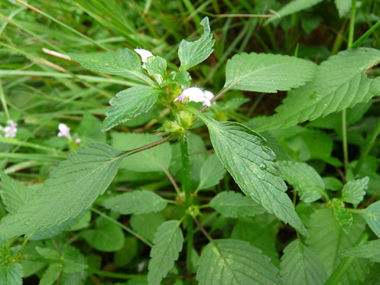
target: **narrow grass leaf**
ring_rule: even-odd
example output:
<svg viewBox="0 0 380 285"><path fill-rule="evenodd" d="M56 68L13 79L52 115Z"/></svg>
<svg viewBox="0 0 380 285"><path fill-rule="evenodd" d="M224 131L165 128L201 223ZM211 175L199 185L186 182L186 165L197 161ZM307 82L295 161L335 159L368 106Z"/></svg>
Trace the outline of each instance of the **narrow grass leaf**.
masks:
<svg viewBox="0 0 380 285"><path fill-rule="evenodd" d="M78 148L76 153L69 154L66 161L61 162L51 173L49 179L45 181L44 186L20 209L0 225L0 232L10 237L17 236L24 234L28 235L33 234L64 222L79 215L81 211L89 207L95 200L100 195L106 190L116 174L121 159L118 159L119 151L105 144L94 143L83 147Z"/></svg>
<svg viewBox="0 0 380 285"><path fill-rule="evenodd" d="M320 259L304 244L300 243L299 238L288 244L284 250L284 254L281 259L280 268L280 273L282 278L287 285L320 285L324 284L328 277L326 269Z"/></svg>
<svg viewBox="0 0 380 285"><path fill-rule="evenodd" d="M103 131L106 131L117 125L121 124L129 120L133 119L140 114L148 111L154 104L157 100L159 93L157 89L151 87L145 86L139 87L134 87L121 91L114 97L109 101L110 105L106 111L106 117L103 123Z"/></svg>
<svg viewBox="0 0 380 285"><path fill-rule="evenodd" d="M165 200L158 195L150 191L143 190L141 191L136 190L131 192L124 193L110 198L103 201L102 204L105 208L118 212L124 215L135 214L139 215L154 212L159 212L165 208L167 204L166 200Z"/></svg>
<svg viewBox="0 0 380 285"><path fill-rule="evenodd" d="M231 239L215 240L207 245L200 256L196 278L199 282L199 285L219 285L242 284L284 284L278 274L278 270L271 264L269 258L262 254L262 251L252 246L247 242Z"/></svg>
<svg viewBox="0 0 380 285"><path fill-rule="evenodd" d="M193 42L189 42L185 40L182 40L179 46L178 54L181 62L180 71L184 71L189 69L192 67L197 65L207 59L213 51L213 47L215 40L212 39L213 37L210 30L209 21L208 17L206 17L201 21L200 25L202 25L204 29L204 33L201 38Z"/></svg>
<svg viewBox="0 0 380 285"><path fill-rule="evenodd" d="M227 217L238 218L238 217L251 216L262 214L265 212L264 208L257 204L250 198L239 193L231 191L227 191L218 194L210 201L209 205L221 214Z"/></svg>
<svg viewBox="0 0 380 285"><path fill-rule="evenodd" d="M375 49L367 48L360 48L358 49L351 49L343 51L331 57L318 66L314 79L303 86L289 92L287 98L283 99L283 104L276 109L277 114L269 118L268 122L259 128L260 131L277 128L286 128L308 120L310 121L344 109L352 107L361 102L366 102L375 96L380 95L380 77L373 79L367 79L366 70L380 62L380 51Z"/></svg>
<svg viewBox="0 0 380 285"><path fill-rule="evenodd" d="M177 260L182 249L184 239L182 231L179 226L180 226L180 222L175 220L171 220L164 223L159 227L155 235L154 242L153 240L154 245L151 250L150 256L151 258L148 269L148 279L149 285L157 285L161 284L162 278L166 276L170 269L174 266L174 262Z"/></svg>
<svg viewBox="0 0 380 285"><path fill-rule="evenodd" d="M308 81L312 79L315 73L317 65L312 62L294 57L289 56L266 54L248 53L243 53L232 57L227 63L226 72L226 82L223 89L230 89L270 93L275 93L279 90L287 90L304 85Z"/></svg>

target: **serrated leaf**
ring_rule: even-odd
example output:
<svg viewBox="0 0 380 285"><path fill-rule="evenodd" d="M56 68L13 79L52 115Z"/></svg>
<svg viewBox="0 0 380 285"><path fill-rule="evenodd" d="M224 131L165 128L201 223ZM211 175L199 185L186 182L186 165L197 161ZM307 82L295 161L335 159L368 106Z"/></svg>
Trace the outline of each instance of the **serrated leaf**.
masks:
<svg viewBox="0 0 380 285"><path fill-rule="evenodd" d="M104 192L112 181L117 171L120 160L118 156L121 152L105 144L90 144L86 146L77 149L76 153L72 153L67 156L67 160L60 163L50 174L50 178L46 180L42 189L19 210L0 225L0 232L4 235L11 237L24 234L30 235L62 223L71 218L78 216L81 211L89 207L95 200L100 195Z"/></svg>
<svg viewBox="0 0 380 285"><path fill-rule="evenodd" d="M223 240L214 240L214 243L209 243L202 252L199 261L199 265L196 277L200 285L219 285L242 284L284 284L278 275L278 271L273 265L269 263L270 259L264 255L256 248L243 241L230 239Z"/></svg>
<svg viewBox="0 0 380 285"><path fill-rule="evenodd" d="M334 112L338 112L346 108L350 108L361 102L366 102L374 96L380 95L380 78L368 79L365 71L380 62L380 51L375 49L367 48L361 48L357 49L351 49L343 51L331 57L318 66L314 79L303 86L289 92L287 98L283 99L283 104L276 109L277 113L268 119L267 123L259 128L259 131L276 128L286 128L308 120L310 121Z"/></svg>
<svg viewBox="0 0 380 285"><path fill-rule="evenodd" d="M235 218L247 216L252 216L265 213L265 210L261 206L255 203L252 199L241 194L236 192L231 191L228 191L217 194L210 202L209 205L222 215L229 217Z"/></svg>
<svg viewBox="0 0 380 285"><path fill-rule="evenodd" d="M145 64L147 70L152 73L162 75L165 79L166 75L167 63L165 59L159 56L151 56L147 58L147 62Z"/></svg>
<svg viewBox="0 0 380 285"><path fill-rule="evenodd" d="M166 200L165 200L158 195L150 191L143 190L141 191L134 191L121 194L110 198L103 201L102 204L105 208L118 212L124 215L134 214L138 215L153 212L159 212L165 208L167 204Z"/></svg>
<svg viewBox="0 0 380 285"><path fill-rule="evenodd" d="M153 242L154 244L151 250L150 255L151 259L149 263L148 271L148 279L149 285L161 284L162 278L166 276L170 269L174 266L174 262L177 260L182 249L184 237L182 231L179 226L180 222L175 220L171 220L164 223L158 228Z"/></svg>
<svg viewBox="0 0 380 285"><path fill-rule="evenodd" d="M50 265L46 271L44 273L41 279L40 280L39 285L52 285L59 277L62 267L58 264L52 264L54 265Z"/></svg>
<svg viewBox="0 0 380 285"><path fill-rule="evenodd" d="M349 229L352 224L353 220L353 215L344 207L344 203L343 202L341 206L339 202L335 202L333 208L334 206L334 213L335 217L339 222L339 223L346 234L350 233L349 232Z"/></svg>
<svg viewBox="0 0 380 285"><path fill-rule="evenodd" d="M172 153L171 146L168 142L163 144L162 144L135 154L131 156L126 157L120 165L120 168L124 168L130 171L144 172L155 171L163 172L163 169L168 169L170 164ZM153 134L123 133L118 133L114 132L111 133L112 139L112 145L116 148L122 150L131 150L145 145L151 143L158 141L160 138Z"/></svg>
<svg viewBox="0 0 380 285"><path fill-rule="evenodd" d="M141 79L153 87L157 85L147 76L142 72L142 68L141 61L137 53L133 51L126 48L123 49L118 49L115 51L100 52L96 53L78 54L70 54L71 59L80 63L84 67L91 70L106 73L108 74L124 76L128 78L135 76Z"/></svg>
<svg viewBox="0 0 380 285"><path fill-rule="evenodd" d="M287 188L283 180L279 177L280 173L278 165L274 162L275 158L273 151L264 145L266 141L260 134L239 123L231 122L219 122L197 112L195 112L206 124L210 133L210 137L216 153L221 161L244 193L255 201L263 206L268 212L273 213L280 219L296 228L302 234L307 235L307 231L295 211L294 206L290 199L285 192Z"/></svg>
<svg viewBox="0 0 380 285"><path fill-rule="evenodd" d="M15 214L19 208L25 204L28 200L36 194L37 189L33 189L24 185L13 179L3 172L0 171L1 183L1 189L0 194L3 202L7 211L11 214Z"/></svg>
<svg viewBox="0 0 380 285"><path fill-rule="evenodd" d="M323 1L324 0L293 0L287 4L282 7L281 9L276 12L276 15L278 15L282 18L291 15L300 11L311 7ZM265 25L278 19L277 17L270 17L265 23Z"/></svg>
<svg viewBox="0 0 380 285"><path fill-rule="evenodd" d="M297 239L288 245L284 250L284 254L281 259L280 268L280 272L281 276L287 285L320 285L324 284L328 277L325 267L321 261L307 246L303 244Z"/></svg>
<svg viewBox="0 0 380 285"><path fill-rule="evenodd" d="M353 246L363 232L364 226L358 217L354 217L353 225L349 229L347 235L343 230L339 223L336 219L333 212L329 209L320 209L311 214L309 222L310 227L308 228L310 234L306 242L310 250L312 250L320 259L325 266L325 267L329 276L341 262L340 254ZM354 259L342 277L341 284L355 284L363 280L367 270L368 264L366 261Z"/></svg>
<svg viewBox="0 0 380 285"><path fill-rule="evenodd" d="M318 173L316 172L314 168L305 163L300 162L288 161L279 161L278 164L280 168L281 173L281 177L295 188L295 190L299 192L300 197L304 202L309 203L313 202L319 199L324 195L326 195L325 191L325 187L322 179Z"/></svg>
<svg viewBox="0 0 380 285"><path fill-rule="evenodd" d="M179 58L181 62L180 71L187 70L202 62L208 58L213 51L213 47L215 40L213 40L209 24L209 20L208 17L204 17L200 24L204 27L204 32L201 38L193 42L189 42L185 40L182 40L179 46L179 50L178 52Z"/></svg>
<svg viewBox="0 0 380 285"><path fill-rule="evenodd" d="M279 90L288 90L302 85L313 78L317 66L312 62L294 57L279 55L249 53L251 54L244 53L236 55L227 61L226 72L226 82L223 89L230 89L250 91L271 93L275 93Z"/></svg>
<svg viewBox="0 0 380 285"><path fill-rule="evenodd" d="M41 256L46 258L49 259L53 259L60 260L61 256L60 253L53 249L49 248L45 248L39 247L37 245L36 250Z"/></svg>
<svg viewBox="0 0 380 285"><path fill-rule="evenodd" d="M22 277L23 275L22 268L21 264L12 262L8 264L0 266L0 284L5 285L21 285L23 284Z"/></svg>
<svg viewBox="0 0 380 285"><path fill-rule="evenodd" d="M352 4L352 0L336 0L334 1L337 9L339 13L339 17L342 18L346 16L349 12L351 8Z"/></svg>
<svg viewBox="0 0 380 285"><path fill-rule="evenodd" d="M380 201L377 201L365 209L358 212L366 221L369 226L378 237L380 237Z"/></svg>
<svg viewBox="0 0 380 285"><path fill-rule="evenodd" d="M147 213L149 214L136 215L132 215L130 221L132 229L138 233L138 234L147 239L150 241L154 241L154 236L159 226L165 222L165 218L159 213Z"/></svg>
<svg viewBox="0 0 380 285"><path fill-rule="evenodd" d="M98 217L96 220L96 225L95 229L83 231L81 234L83 237L91 246L100 251L107 252L113 252L119 250L123 247L124 243L124 235L120 227L108 220L102 217Z"/></svg>
<svg viewBox="0 0 380 285"><path fill-rule="evenodd" d="M157 89L151 87L145 86L140 86L138 87L134 87L121 91L114 97L109 101L110 105L107 109L105 115L107 116L103 122L103 131L106 131L110 129L115 126L132 119L138 115L149 110L154 104L157 100L159 93Z"/></svg>
<svg viewBox="0 0 380 285"><path fill-rule="evenodd" d="M344 252L339 256L343 257L347 257L352 256L359 258L364 258L369 259L374 262L380 263L380 240L373 240L375 241L370 241L365 244L357 246Z"/></svg>
<svg viewBox="0 0 380 285"><path fill-rule="evenodd" d="M224 177L226 171L225 170L217 155L213 154L205 161L201 168L200 173L200 182L197 189L199 190L208 189L218 184L220 180Z"/></svg>
<svg viewBox="0 0 380 285"><path fill-rule="evenodd" d="M172 82L177 83L184 86L185 87L189 87L191 83L191 79L192 79L190 74L189 73L189 72L183 70L177 73L173 72L171 74L172 77L170 78L169 82Z"/></svg>
<svg viewBox="0 0 380 285"><path fill-rule="evenodd" d="M325 185L325 188L328 190L336 191L342 189L343 185L343 183L338 179L334 177L324 177L322 178Z"/></svg>
<svg viewBox="0 0 380 285"><path fill-rule="evenodd" d="M354 204L359 204L363 199L365 195L367 188L368 190L369 177L365 177L354 181L350 181L345 184L342 190L342 200L349 203Z"/></svg>

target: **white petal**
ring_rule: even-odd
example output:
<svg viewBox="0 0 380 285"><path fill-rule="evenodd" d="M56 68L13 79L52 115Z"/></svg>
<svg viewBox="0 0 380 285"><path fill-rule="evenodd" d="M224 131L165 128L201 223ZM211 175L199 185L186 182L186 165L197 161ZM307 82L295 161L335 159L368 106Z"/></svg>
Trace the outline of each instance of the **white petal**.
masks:
<svg viewBox="0 0 380 285"><path fill-rule="evenodd" d="M62 124L59 124L58 128L61 134L65 136L68 135L69 135L70 131L70 129L67 125L60 123Z"/></svg>
<svg viewBox="0 0 380 285"><path fill-rule="evenodd" d="M202 102L204 99L204 92L199 88L195 87L191 87L184 90L181 95L185 96L183 97L188 97L190 101L197 102Z"/></svg>
<svg viewBox="0 0 380 285"><path fill-rule="evenodd" d="M211 100L214 96L215 95L211 92L206 90L205 92L204 90L204 97L209 100Z"/></svg>
<svg viewBox="0 0 380 285"><path fill-rule="evenodd" d="M210 100L209 100L206 98L204 98L203 102L202 100L203 105L205 105L209 107L211 106L211 104Z"/></svg>
<svg viewBox="0 0 380 285"><path fill-rule="evenodd" d="M141 57L143 63L147 62L147 58L151 56L153 56L153 55L150 51L143 49L135 49L135 53L136 51ZM145 65L143 65L143 68L145 68Z"/></svg>

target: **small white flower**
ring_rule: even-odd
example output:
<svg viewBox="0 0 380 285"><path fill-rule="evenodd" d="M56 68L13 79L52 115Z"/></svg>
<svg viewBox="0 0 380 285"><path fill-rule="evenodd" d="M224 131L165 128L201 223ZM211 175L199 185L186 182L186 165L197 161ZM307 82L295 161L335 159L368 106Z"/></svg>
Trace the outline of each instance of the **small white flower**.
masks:
<svg viewBox="0 0 380 285"><path fill-rule="evenodd" d="M14 138L16 136L17 128L15 127L8 126L4 128L5 136L6 137L10 138Z"/></svg>
<svg viewBox="0 0 380 285"><path fill-rule="evenodd" d="M184 102L183 101L186 97L187 99L188 97L189 101L197 102L201 102L208 107L212 105L211 104L210 100L215 96L209 91L204 91L197 87L192 87L184 90L183 91L180 96L175 99L174 101Z"/></svg>
<svg viewBox="0 0 380 285"><path fill-rule="evenodd" d="M81 141L80 137L79 139L78 137L75 141L75 143L79 144Z"/></svg>
<svg viewBox="0 0 380 285"><path fill-rule="evenodd" d="M145 266L145 262L143 261L139 263L138 266L138 272L142 272Z"/></svg>
<svg viewBox="0 0 380 285"><path fill-rule="evenodd" d="M12 120L8 120L7 123L9 125L11 126L9 127L15 128L19 125Z"/></svg>
<svg viewBox="0 0 380 285"><path fill-rule="evenodd" d="M70 132L70 128L66 125L61 123L58 127L59 131L57 135L58 135L58 137L64 136L68 138L70 141L71 139Z"/></svg>
<svg viewBox="0 0 380 285"><path fill-rule="evenodd" d="M143 49L135 49L135 53L136 51L140 56L142 60L143 63L142 68L146 69L145 63L147 62L147 58L153 56L153 55L150 51Z"/></svg>

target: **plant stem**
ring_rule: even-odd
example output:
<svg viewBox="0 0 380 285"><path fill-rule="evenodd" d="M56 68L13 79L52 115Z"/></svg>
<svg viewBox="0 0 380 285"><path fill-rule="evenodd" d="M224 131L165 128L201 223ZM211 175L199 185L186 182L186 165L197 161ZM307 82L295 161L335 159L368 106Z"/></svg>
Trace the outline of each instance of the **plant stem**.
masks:
<svg viewBox="0 0 380 285"><path fill-rule="evenodd" d="M145 279L147 278L146 275L134 275L124 274L109 272L99 270L90 267L85 270L91 274L95 274L96 275L110 277L122 279Z"/></svg>
<svg viewBox="0 0 380 285"><path fill-rule="evenodd" d="M356 174L359 172L362 165L372 147L376 139L380 132L380 118L379 118L373 131L368 138L364 147L364 149L356 165L354 170L354 174Z"/></svg>
<svg viewBox="0 0 380 285"><path fill-rule="evenodd" d="M151 243L135 232L129 228L117 221L105 214L93 208L91 208L91 212L92 211L103 217L117 225L128 232L133 235L137 238L139 239L146 244L151 247L153 246Z"/></svg>
<svg viewBox="0 0 380 285"><path fill-rule="evenodd" d="M180 139L181 156L182 162L182 189L185 194L186 204L186 208L189 208L192 204L191 192L190 183L190 164L189 159L188 138L186 132ZM193 221L191 217L192 216L188 216L187 221L187 268L190 273L191 271L191 258L193 246Z"/></svg>
<svg viewBox="0 0 380 285"><path fill-rule="evenodd" d="M0 80L0 99L4 110L6 114L8 120L10 120L11 119L9 113L7 106L6 99L5 101L5 96L3 90L1 82L1 77Z"/></svg>
<svg viewBox="0 0 380 285"><path fill-rule="evenodd" d="M334 285L339 283L343 275L351 264L355 258L356 257L344 257L338 266L334 271L326 282L325 285ZM354 245L354 247L360 245L364 244L368 239L369 235L367 231L365 230L359 238Z"/></svg>

